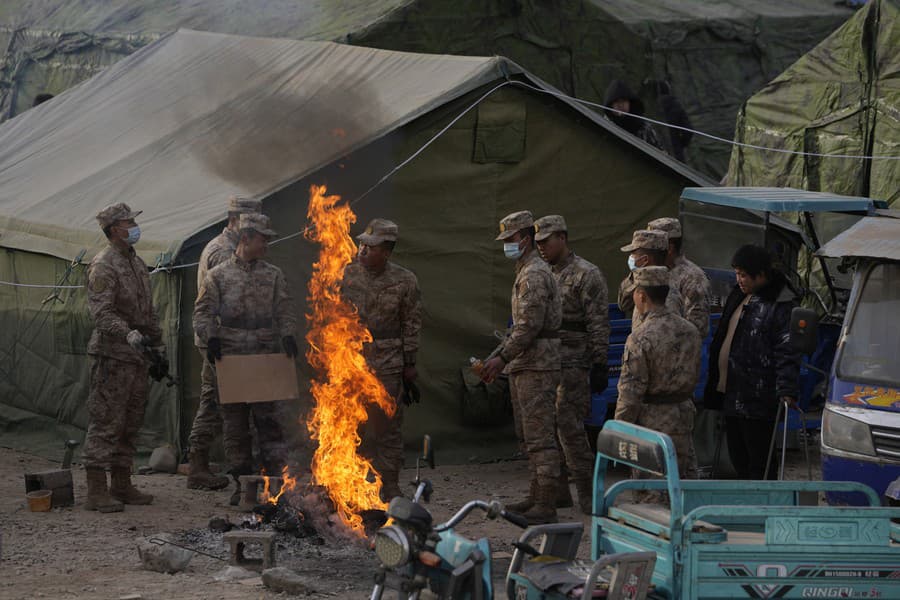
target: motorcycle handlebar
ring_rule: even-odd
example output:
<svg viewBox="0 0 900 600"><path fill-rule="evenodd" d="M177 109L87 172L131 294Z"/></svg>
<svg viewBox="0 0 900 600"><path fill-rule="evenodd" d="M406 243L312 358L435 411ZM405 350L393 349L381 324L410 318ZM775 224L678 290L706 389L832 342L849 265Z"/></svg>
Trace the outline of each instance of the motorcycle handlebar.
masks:
<svg viewBox="0 0 900 600"><path fill-rule="evenodd" d="M482 510L487 513L487 518L494 519L499 516L511 523L522 528L527 528L529 524L525 518L515 513L507 512L499 502L495 501L487 502L480 500L474 500L467 503L452 517L447 522L440 524L435 527L435 531L439 533L445 531L454 527L464 520L472 510L477 508Z"/></svg>

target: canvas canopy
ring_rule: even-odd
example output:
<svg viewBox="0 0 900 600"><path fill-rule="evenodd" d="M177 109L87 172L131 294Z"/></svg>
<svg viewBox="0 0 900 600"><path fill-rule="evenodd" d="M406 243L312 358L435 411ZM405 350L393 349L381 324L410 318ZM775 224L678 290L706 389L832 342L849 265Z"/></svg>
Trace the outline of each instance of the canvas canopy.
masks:
<svg viewBox="0 0 900 600"><path fill-rule="evenodd" d="M138 219L144 233L136 249L156 270L150 280L179 387L153 386L140 445L144 451L164 442L179 444L186 440L198 396L200 359L190 327L196 284L195 262L204 244L221 229L229 193L258 197L283 240L271 248L269 259L284 270L301 314L305 311L305 289L317 249L302 238L310 185L322 183L351 202L358 215L355 234L373 217L389 217L401 226L395 259L418 275L426 309L419 362L424 404L409 411L405 432L410 442L425 430L463 452L486 452L509 436L489 434L460 416L467 387L460 370L472 355L485 356L496 343L491 332L507 324L513 268L494 239L498 221L505 214L527 207L537 214L562 213L569 219L573 247L605 269L612 289L627 269L620 247L652 217L676 214L679 190L688 185L709 185L709 181L578 105L541 92L552 88L506 59L408 54L328 43L242 37L184 30L164 37L84 83L0 126L0 244L7 250L0 264L1 283L83 285L85 262L105 244L93 216L107 203L123 201L144 212ZM5 441L34 451L61 446L60 440L84 434L89 363L84 353L91 326L82 288L23 288L0 283L0 368L0 425ZM313 375L300 363L304 382Z"/></svg>
<svg viewBox="0 0 900 600"><path fill-rule="evenodd" d="M900 196L900 111L900 4L895 0L871 0L852 19L749 99L738 115L735 138L744 143L813 154L893 157L896 159L834 158L770 152L749 148L734 148L727 178L732 185L783 186L875 198L896 205Z"/></svg>
<svg viewBox="0 0 900 600"><path fill-rule="evenodd" d="M667 81L696 128L730 140L736 112L749 96L842 24L854 11L831 0L726 0L715 2L700 0L571 0L549 3L535 0L458 2L439 0L342 0L334 2L306 2L215 0L171 3L158 0L146 2L79 0L7 0L0 8L0 24L21 32L7 52L14 56L1 77L10 91L5 95L0 85L0 109L11 115L24 111L39 91L60 92L73 82L73 75L110 63L126 49L182 27L236 34L339 41L369 47L416 52L507 57L564 92L594 102L603 102L605 90L613 79L622 79L643 98L651 117L662 118L656 82ZM725 172L730 150L726 144L695 136L688 149L688 163L718 179ZM82 45L74 52L69 41L75 37ZM668 131L659 130L661 141L668 143ZM42 40L39 45L28 42L36 36Z"/></svg>

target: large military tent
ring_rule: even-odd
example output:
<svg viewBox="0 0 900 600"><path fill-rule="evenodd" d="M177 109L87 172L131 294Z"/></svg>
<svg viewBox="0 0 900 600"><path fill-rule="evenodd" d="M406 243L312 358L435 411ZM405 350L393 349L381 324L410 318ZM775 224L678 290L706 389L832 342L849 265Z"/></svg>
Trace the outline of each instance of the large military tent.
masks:
<svg viewBox="0 0 900 600"><path fill-rule="evenodd" d="M154 297L180 386L153 385L141 447L184 440L198 396L199 356L192 346L191 313L196 291L196 260L203 245L223 226L226 198L231 192L259 198L285 240L272 247L270 258L285 270L301 311L315 248L302 237L310 184L324 184L353 204L358 214L357 232L375 215L397 220L402 235L394 258L418 273L426 309L420 363L424 402L409 412L409 437L426 429L464 446L485 435L460 424L461 369L470 355L485 355L493 346L492 330L506 326L512 267L494 238L499 217L520 208L568 216L574 247L606 270L613 287L626 269L618 248L649 217L675 213L681 187L709 184L704 178L577 105L540 91L553 89L506 59L408 54L321 42L255 38L183 30L162 38L82 84L0 126L0 244L5 250L0 266L0 428L5 443L41 450L85 429L88 361L84 353L91 328L82 287L86 264L105 243L93 217L103 206L122 200L143 211L138 252L153 268ZM55 289L26 287L51 284Z"/></svg>
<svg viewBox="0 0 900 600"><path fill-rule="evenodd" d="M880 199L895 205L900 201L900 107L900 4L895 0L872 0L843 26L777 77L746 102L738 115L735 139L743 143L811 154L807 155L774 152L737 146L732 153L728 176L729 184L753 186L784 186ZM895 160L859 158L853 156L893 157ZM831 158L819 154L843 156Z"/></svg>
<svg viewBox="0 0 900 600"><path fill-rule="evenodd" d="M567 0L552 2L533 0L448 1L442 0L345 0L326 2L199 0L187 2L111 0L6 0L0 7L0 43L9 37L5 66L0 66L0 118L23 111L39 91L57 92L159 34L183 27L225 33L301 39L335 40L356 45L403 51L483 56L504 55L561 90L587 100L603 102L605 89L613 79L623 79L643 96L651 116L661 117L653 81L668 81L696 129L731 139L736 112L748 97L838 27L854 12L843 3L830 0L716 0ZM718 178L727 170L728 145L695 136L688 151L688 164ZM665 131L660 131L662 141L669 139Z"/></svg>

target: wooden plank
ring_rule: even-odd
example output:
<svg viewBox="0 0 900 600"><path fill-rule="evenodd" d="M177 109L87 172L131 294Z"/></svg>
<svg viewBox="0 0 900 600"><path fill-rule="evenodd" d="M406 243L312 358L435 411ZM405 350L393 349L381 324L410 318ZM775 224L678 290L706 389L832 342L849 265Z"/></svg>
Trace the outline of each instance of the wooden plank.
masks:
<svg viewBox="0 0 900 600"><path fill-rule="evenodd" d="M219 398L221 404L251 403L299 399L299 389L295 364L294 360L282 353L274 354L242 355L227 355L216 362L216 368Z"/></svg>

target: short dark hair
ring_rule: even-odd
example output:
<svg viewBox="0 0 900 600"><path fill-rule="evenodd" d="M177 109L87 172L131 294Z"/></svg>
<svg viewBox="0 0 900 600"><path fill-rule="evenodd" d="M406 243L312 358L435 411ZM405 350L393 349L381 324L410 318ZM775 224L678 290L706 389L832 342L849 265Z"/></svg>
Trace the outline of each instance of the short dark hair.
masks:
<svg viewBox="0 0 900 600"><path fill-rule="evenodd" d="M761 246L753 244L749 244L741 247L736 251L732 259L732 267L736 269L740 269L752 277L756 277L762 274L768 275L772 272L773 262L771 253L765 248Z"/></svg>
<svg viewBox="0 0 900 600"><path fill-rule="evenodd" d="M674 246L675 251L677 254L681 254L682 248L683 238L673 238L668 241Z"/></svg>
<svg viewBox="0 0 900 600"><path fill-rule="evenodd" d="M664 305L666 302L670 288L667 284L662 286L642 286L638 289L641 289L645 292L652 303L656 305Z"/></svg>
<svg viewBox="0 0 900 600"><path fill-rule="evenodd" d="M387 240L383 242L380 245L384 246L389 252L393 252L394 249L396 245L396 241L393 241Z"/></svg>

